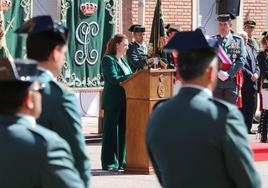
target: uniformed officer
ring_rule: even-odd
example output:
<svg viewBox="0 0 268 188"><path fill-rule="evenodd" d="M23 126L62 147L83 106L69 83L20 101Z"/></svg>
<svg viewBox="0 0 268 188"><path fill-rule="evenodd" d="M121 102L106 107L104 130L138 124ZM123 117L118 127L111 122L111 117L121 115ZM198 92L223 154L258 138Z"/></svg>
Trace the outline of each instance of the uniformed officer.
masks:
<svg viewBox="0 0 268 188"><path fill-rule="evenodd" d="M254 20L250 19L244 22L244 31L247 32L248 36L248 44L252 49L254 53L255 57L257 57L258 52L259 54L260 48L260 44L258 40L258 39L253 36L254 35L254 31L256 26L256 22Z"/></svg>
<svg viewBox="0 0 268 188"><path fill-rule="evenodd" d="M218 65L217 53L214 47L210 47L207 42L201 31L199 30L192 32L179 32L172 38L166 46L167 49L178 50L179 54L178 72L182 80L182 87L176 96L166 101L159 104L151 114L146 132L146 143L149 155L158 179L163 187L168 188L186 187L189 188L204 187L209 188L227 188L261 188L260 178L254 167L253 162L252 154L249 147L247 137L247 129L242 115L236 106L221 100L213 98L212 92L215 87L217 79Z"/></svg>
<svg viewBox="0 0 268 188"><path fill-rule="evenodd" d="M219 43L222 47L228 56L231 61L227 63L228 62L222 62L220 66L220 70L218 73L218 83L216 88L214 92L214 96L229 102L236 105L239 93L238 92L238 81L241 77L237 74L241 70L245 63L245 47L243 43L243 39L239 36L235 35L231 33L231 29L232 23L230 14L225 14L223 15L219 15L217 19L218 23L219 34L213 37L213 38L217 39Z"/></svg>
<svg viewBox="0 0 268 188"><path fill-rule="evenodd" d="M180 26L176 24L168 24L165 26L167 38L167 42L178 32L180 31ZM172 52L174 53L169 53L167 54L168 68L174 68L177 66L175 66L176 64L177 56L176 52Z"/></svg>
<svg viewBox="0 0 268 188"><path fill-rule="evenodd" d="M144 67L147 63L152 64L157 64L159 63L159 59L155 57L153 58L148 59L148 48L146 44L145 43L145 27L141 26L142 25L134 24L136 25L132 25L129 29L130 32L133 32L133 35L134 41L129 44L129 47L126 54L128 63L130 66L132 70L132 72L135 72L144 68Z"/></svg>
<svg viewBox="0 0 268 188"><path fill-rule="evenodd" d="M78 101L75 95L71 90L64 87L61 83L56 80L56 76L58 76L65 61L65 53L67 49L68 30L60 23L52 20L51 16L38 16L29 20L20 27L16 32L20 34L28 34L27 41L27 45L26 49L28 58L30 58L38 61L39 71L38 80L46 85L46 87L42 95L43 99L43 106L42 104L43 111L40 117L37 121L39 124L56 132L69 143L74 156L75 166L79 173L82 180L84 181L85 187L89 187L90 177L90 162L87 156L86 147L81 125L81 115Z"/></svg>
<svg viewBox="0 0 268 188"><path fill-rule="evenodd" d="M43 88L36 80L37 64L31 61L18 60L16 65L7 61L2 59L0 62L0 138L0 148L1 152L0 159L0 185L4 188L23 188L21 187L34 188L38 187L47 188L55 187L60 188L85 188L85 187L77 171L74 166L74 162L72 154L68 144L55 133L41 126L36 124L35 118L38 118L41 112L41 92Z"/></svg>

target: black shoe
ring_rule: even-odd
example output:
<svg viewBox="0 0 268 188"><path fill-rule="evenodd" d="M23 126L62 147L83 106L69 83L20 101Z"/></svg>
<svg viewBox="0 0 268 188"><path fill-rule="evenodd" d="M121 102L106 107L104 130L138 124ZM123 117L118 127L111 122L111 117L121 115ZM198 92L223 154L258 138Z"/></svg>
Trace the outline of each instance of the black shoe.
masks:
<svg viewBox="0 0 268 188"><path fill-rule="evenodd" d="M124 167L119 167L118 170L118 172L124 172L125 171Z"/></svg>
<svg viewBox="0 0 268 188"><path fill-rule="evenodd" d="M106 167L108 168L103 168L103 170L108 171L117 171L117 168L111 167Z"/></svg>
<svg viewBox="0 0 268 188"><path fill-rule="evenodd" d="M255 132L249 131L248 134L257 134Z"/></svg>

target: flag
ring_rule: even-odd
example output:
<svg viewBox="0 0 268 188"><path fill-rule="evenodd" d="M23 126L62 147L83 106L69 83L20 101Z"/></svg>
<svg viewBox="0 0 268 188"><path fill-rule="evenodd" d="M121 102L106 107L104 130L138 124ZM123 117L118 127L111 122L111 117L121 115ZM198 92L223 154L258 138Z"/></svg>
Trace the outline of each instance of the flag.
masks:
<svg viewBox="0 0 268 188"><path fill-rule="evenodd" d="M100 63L106 47L107 42L112 38L116 30L116 0L93 0L89 1L85 0L77 0L73 1L69 0L61 0L61 21L65 23L70 32L68 48L66 59L67 61L63 68L60 80L64 80L67 85L74 88L82 88L91 87L91 88L103 86L104 83L101 76Z"/></svg>
<svg viewBox="0 0 268 188"><path fill-rule="evenodd" d="M162 17L161 0L157 0L155 9L154 14L151 30L151 32L148 51L150 56L154 57L159 56L157 57L161 57L160 63L163 63L163 61L166 62L166 55L162 50L165 44L165 35L164 22ZM162 62L161 61L162 59Z"/></svg>
<svg viewBox="0 0 268 188"><path fill-rule="evenodd" d="M14 32L17 28L21 26L22 23L28 20L31 16L31 8L32 0L28 0L27 3L24 1L14 1L8 0L6 1L0 1L1 5L0 6L0 57L3 58L24 58L26 54L26 49L25 51L26 43L26 38L18 35Z"/></svg>

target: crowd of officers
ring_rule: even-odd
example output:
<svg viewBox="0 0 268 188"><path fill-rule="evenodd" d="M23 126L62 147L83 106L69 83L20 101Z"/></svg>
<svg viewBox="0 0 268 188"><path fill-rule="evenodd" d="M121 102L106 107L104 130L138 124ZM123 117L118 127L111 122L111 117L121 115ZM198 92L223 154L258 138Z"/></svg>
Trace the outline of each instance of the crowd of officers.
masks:
<svg viewBox="0 0 268 188"><path fill-rule="evenodd" d="M226 14L217 16L219 35L211 36L208 37L217 40L221 47L227 55L226 60L221 62L220 66L220 70L218 74L218 83L213 95L216 97L237 105L243 114L247 125L249 134L255 134L252 130L252 122L256 123L260 122L260 126L258 128L258 132L260 135L260 142L267 142L267 130L268 116L266 110L267 103L265 99L267 84L267 77L266 73L267 69L267 42L268 34L265 30L258 39L254 37L254 30L256 26L256 22L251 19L244 21L244 30L236 34L232 31L232 21L234 18L231 14ZM146 57L148 50L144 40L145 36L145 28L139 25L132 25L129 30L129 31L133 32L134 41L129 46L127 53L127 60L131 67L133 72L143 68L149 62L157 63L160 61L156 58L152 61ZM180 27L175 24L167 24L166 26L167 42L178 32L180 31ZM176 51L167 54L168 68L176 68L178 53ZM176 94L181 85L180 82L179 74L176 73L174 85L174 93ZM258 106L260 106L261 112L261 117L259 121L254 117Z"/></svg>
<svg viewBox="0 0 268 188"><path fill-rule="evenodd" d="M36 61L24 60L12 60L8 62L1 60L0 65L0 148L2 152L0 159L0 185L4 187L89 187L90 181L90 162L87 154L81 126L81 120L78 102L73 92L55 79L60 72L65 62L65 54L67 50L68 30L59 22L52 20L50 16L39 16L31 19L16 30L16 34L27 34L27 57ZM238 106L243 114L248 133L252 133L251 128L257 105L257 92L260 91L262 109L259 130L261 137L261 142L267 142L268 106L267 96L268 82L268 34L264 32L260 42L252 36L256 23L252 20L247 20L244 24L244 31L237 35L232 33L232 15L226 14L218 16L218 24L219 34L211 37L220 45L217 49L221 62L216 76L217 82L213 95L218 98ZM129 44L126 36L122 34L117 34L108 42L105 54L102 60L102 68L105 81L103 96L103 105L104 113L102 153L101 159L103 170L124 170L126 162L125 155L126 105L124 89L119 85L142 68L160 64L160 57L148 57L148 47L145 42L145 28L140 25L132 25L128 30L133 33L133 41ZM177 92L181 86L181 81L190 80L191 73L196 76L194 71L203 70L208 64L208 57L215 57L209 52L204 53L196 52L200 60L194 58L188 54L189 50L196 49L192 46L184 55L184 50L188 44L183 47L167 54L168 68L176 68L177 72L174 87ZM169 24L166 27L167 36L166 43L170 42L180 31L179 25ZM190 61L200 61L200 65L191 64L183 66L179 60L184 58ZM177 39L174 46L181 42ZM10 177L17 180L10 182ZM11 163L16 169L10 168ZM214 84L213 80L208 85ZM242 104L237 103L242 99ZM188 71L187 66L192 67ZM183 53L178 53L181 49ZM207 58L203 55L207 53Z"/></svg>
<svg viewBox="0 0 268 188"><path fill-rule="evenodd" d="M78 101L75 95L71 90L64 87L56 78L59 74L65 62L65 53L67 49L68 31L62 24L54 20L49 16L41 16L32 18L15 31L18 34L27 34L26 49L28 58L33 60L8 59L2 59L0 63L0 146L1 153L0 160L0 186L14 188L31 187L56 188L88 188L90 185L90 180L91 172L90 161L87 155L85 140L82 132L80 108Z"/></svg>

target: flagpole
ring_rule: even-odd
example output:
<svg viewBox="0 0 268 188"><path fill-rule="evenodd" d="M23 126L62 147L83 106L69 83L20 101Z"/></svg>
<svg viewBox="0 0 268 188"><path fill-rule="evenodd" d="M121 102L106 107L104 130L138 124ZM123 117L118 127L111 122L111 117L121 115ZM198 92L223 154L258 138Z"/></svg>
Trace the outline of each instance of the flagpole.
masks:
<svg viewBox="0 0 268 188"><path fill-rule="evenodd" d="M143 25L144 25L145 13L145 0L139 0L138 3L138 24Z"/></svg>

